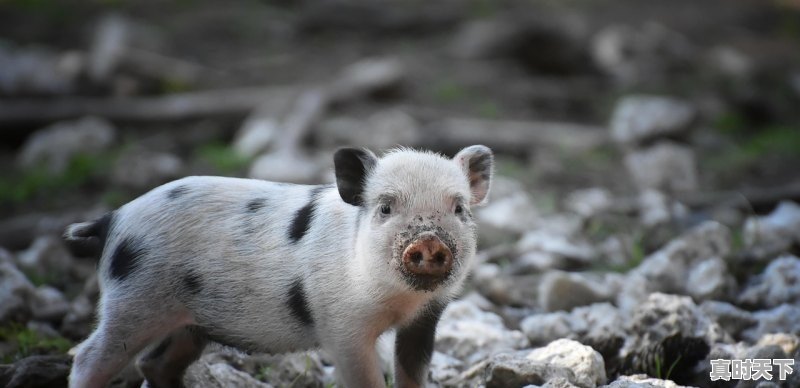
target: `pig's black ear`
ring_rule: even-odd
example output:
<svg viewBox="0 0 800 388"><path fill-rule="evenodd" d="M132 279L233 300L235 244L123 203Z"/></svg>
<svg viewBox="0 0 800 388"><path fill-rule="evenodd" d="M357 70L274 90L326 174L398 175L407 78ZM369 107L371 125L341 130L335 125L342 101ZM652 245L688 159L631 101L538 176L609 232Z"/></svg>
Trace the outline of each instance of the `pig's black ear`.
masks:
<svg viewBox="0 0 800 388"><path fill-rule="evenodd" d="M359 206L363 205L363 192L367 174L372 170L377 163L377 157L371 151L363 149L347 148L343 148L336 151L334 155L334 163L337 186L341 197L345 202L355 206Z"/></svg>
<svg viewBox="0 0 800 388"><path fill-rule="evenodd" d="M459 153L454 156L453 160L460 165L468 177L471 191L470 205L482 205L487 202L493 173L494 159L491 149L482 145L474 145L462 149Z"/></svg>

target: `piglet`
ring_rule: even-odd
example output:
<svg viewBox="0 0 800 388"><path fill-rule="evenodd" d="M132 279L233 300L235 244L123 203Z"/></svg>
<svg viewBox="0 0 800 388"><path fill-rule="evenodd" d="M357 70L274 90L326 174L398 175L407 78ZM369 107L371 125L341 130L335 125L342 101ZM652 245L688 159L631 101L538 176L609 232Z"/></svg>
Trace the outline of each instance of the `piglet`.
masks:
<svg viewBox="0 0 800 388"><path fill-rule="evenodd" d="M470 208L486 203L493 171L493 154L489 148L477 144L461 150L451 159L434 153L401 148L392 150L379 158L367 149L339 149L334 156L336 185L310 186L221 177L188 177L161 186L96 220L68 226L64 239L77 250L94 251L100 257L98 269L101 296L98 307L99 324L89 338L79 345L69 380L71 388L102 388L132 359L142 353L136 364L150 387L181 387L183 374L209 340L248 351L279 353L321 348L331 356L339 383L347 387L385 387L375 347L378 337L387 330L395 329L395 387L425 386L437 322L448 301L458 293L467 276L476 251L476 225Z"/></svg>

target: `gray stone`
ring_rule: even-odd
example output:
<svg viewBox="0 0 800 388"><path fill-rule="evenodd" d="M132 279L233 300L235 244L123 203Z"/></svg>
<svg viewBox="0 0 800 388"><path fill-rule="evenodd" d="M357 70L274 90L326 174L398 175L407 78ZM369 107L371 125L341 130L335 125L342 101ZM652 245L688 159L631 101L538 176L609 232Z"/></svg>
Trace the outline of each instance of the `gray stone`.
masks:
<svg viewBox="0 0 800 388"><path fill-rule="evenodd" d="M500 317L494 313L482 311L474 303L462 300L450 303L444 313L437 328L435 344L438 351L471 364L484 360L495 354L526 348L529 344L527 337L520 331L507 329Z"/></svg>
<svg viewBox="0 0 800 388"><path fill-rule="evenodd" d="M653 227L685 218L689 212L685 205L671 199L662 192L652 189L647 189L642 191L638 197L639 213L639 220L644 226Z"/></svg>
<svg viewBox="0 0 800 388"><path fill-rule="evenodd" d="M773 345L778 346L788 355L794 355L800 348L800 337L794 334L780 333L769 333L771 334L766 334L760 338L756 344L758 346L769 346Z"/></svg>
<svg viewBox="0 0 800 388"><path fill-rule="evenodd" d="M386 109L374 113L364 119L344 116L331 118L320 122L318 133L321 145L326 148L333 148L345 145L357 144L375 150L388 149L401 144L406 145L420 144L422 134L419 124L416 119L406 112L399 109Z"/></svg>
<svg viewBox="0 0 800 388"><path fill-rule="evenodd" d="M66 315L70 308L69 303L64 295L59 290L49 286L45 285L39 287L35 290L30 302L30 306L32 313L34 319L45 321L57 321Z"/></svg>
<svg viewBox="0 0 800 388"><path fill-rule="evenodd" d="M710 318L714 321L719 323L722 328L734 338L738 338L744 330L751 327L757 323L752 313L741 309L729 303L718 301L712 301L706 300L700 306L701 310Z"/></svg>
<svg viewBox="0 0 800 388"><path fill-rule="evenodd" d="M615 354L618 349L615 345L620 345L625 336L623 320L618 309L609 303L598 303L593 305L576 308L569 313L560 312L530 315L520 322L520 328L528 337L533 345L543 345L561 338L568 338L577 340L585 344L590 344L603 354L607 352Z"/></svg>
<svg viewBox="0 0 800 388"><path fill-rule="evenodd" d="M560 338L572 338L574 331L570 314L563 312L553 312L555 313L536 314L523 319L520 323L520 329L527 335L532 345L543 345Z"/></svg>
<svg viewBox="0 0 800 388"><path fill-rule="evenodd" d="M638 375L626 376L619 376L617 380L604 387L613 388L688 388L683 386L678 385L672 381L653 378L643 374Z"/></svg>
<svg viewBox="0 0 800 388"><path fill-rule="evenodd" d="M748 218L744 225L743 238L748 249L758 257L765 258L784 252L794 244L800 243L800 205L790 201L781 201L776 209L766 216Z"/></svg>
<svg viewBox="0 0 800 388"><path fill-rule="evenodd" d="M516 355L503 354L495 356L487 365L484 374L485 386L488 388L518 387L530 384L541 385L551 380L558 379L564 379L571 382L575 380L575 375L572 371L565 367L535 361Z"/></svg>
<svg viewBox="0 0 800 388"><path fill-rule="evenodd" d="M64 355L34 355L22 359L12 364L0 365L0 386L11 388L30 387L65 387L67 384L67 378L69 374L72 361L70 356Z"/></svg>
<svg viewBox="0 0 800 388"><path fill-rule="evenodd" d="M618 103L613 113L610 125L612 138L618 142L626 144L636 143L660 137L669 137L681 134L687 131L696 114L696 110L686 102L663 96L635 95L625 97Z"/></svg>
<svg viewBox="0 0 800 388"><path fill-rule="evenodd" d="M61 238L51 235L38 236L28 249L18 253L17 258L19 268L34 276L59 286L65 285L71 278L72 273L76 271L77 265L71 254L67 250Z"/></svg>
<svg viewBox="0 0 800 388"><path fill-rule="evenodd" d="M429 368L429 379L433 382L439 382L452 381L458 378L465 365L460 360L437 351L434 351Z"/></svg>
<svg viewBox="0 0 800 388"><path fill-rule="evenodd" d="M757 325L746 330L742 334L743 338L752 342L756 342L766 334L775 333L800 333L800 306L792 304L783 304L768 310L757 311L753 315L757 322Z"/></svg>
<svg viewBox="0 0 800 388"><path fill-rule="evenodd" d="M24 167L32 167L43 164L51 173L63 173L67 168L71 160L78 155L95 155L107 150L114 142L116 135L116 131L112 124L104 119L93 117L87 117L71 121L58 122L37 131L26 140L18 156L18 163Z"/></svg>
<svg viewBox="0 0 800 388"><path fill-rule="evenodd" d="M559 339L549 344L545 347L533 350L526 358L533 361L546 363L548 365L562 367L569 369L574 373L575 377L571 382L580 387L594 387L606 382L605 364L601 355L596 351L590 347L569 339Z"/></svg>
<svg viewBox="0 0 800 388"><path fill-rule="evenodd" d="M255 159L251 165L248 175L250 178L274 181L301 183L312 183L317 181L321 172L320 167L315 161L306 156L296 152L275 151L260 156Z"/></svg>
<svg viewBox="0 0 800 388"><path fill-rule="evenodd" d="M571 273L560 271L551 271L544 275L539 286L539 305L546 311L555 311L562 310L569 311L576 307L589 305L594 303L610 301L618 289L608 282L602 282L591 278L581 273Z"/></svg>
<svg viewBox="0 0 800 388"><path fill-rule="evenodd" d="M635 347L637 342L658 342L678 332L684 338L701 338L709 344L720 342L727 342L725 333L719 324L709 319L697 305L689 297L657 293L649 295L647 300L635 309L630 325L630 330L635 336L638 341L633 341L630 345Z"/></svg>
<svg viewBox="0 0 800 388"><path fill-rule="evenodd" d="M274 143L279 135L279 124L274 118L261 115L254 115L249 117L235 135L232 145L233 150L244 157L248 158L252 158L265 151Z"/></svg>
<svg viewBox="0 0 800 388"><path fill-rule="evenodd" d="M620 84L628 86L666 82L671 70L676 67L682 67L694 60L694 51L685 36L658 23L649 22L639 26L623 25L610 25L597 32L592 40L592 56L597 66L610 75Z"/></svg>
<svg viewBox="0 0 800 388"><path fill-rule="evenodd" d="M739 297L739 302L745 304L757 306L772 307L785 303L800 303L800 259L792 255L786 255L772 261L764 271L753 283L745 289Z"/></svg>
<svg viewBox="0 0 800 388"><path fill-rule="evenodd" d="M517 243L517 251L521 253L540 252L555 255L570 260L578 262L586 263L590 261L595 257L596 253L592 246L586 241L580 238L548 228L543 228L526 232Z"/></svg>
<svg viewBox="0 0 800 388"><path fill-rule="evenodd" d="M19 321L24 321L30 316L30 310L29 301L35 293L35 289L25 275L16 268L13 264L5 263L0 263L0 323L10 320Z"/></svg>
<svg viewBox="0 0 800 388"><path fill-rule="evenodd" d="M13 48L7 42L0 47L0 94L11 95L39 95L43 94L52 95L62 95L73 91L79 77L84 68L84 57L78 52L57 53L41 48Z"/></svg>
<svg viewBox="0 0 800 388"><path fill-rule="evenodd" d="M731 251L731 237L730 230L725 226L714 221L708 221L693 228L657 251L646 257L640 265L628 273L621 292L617 295L617 305L624 310L631 310L645 300L650 293L657 292L686 294L689 271L697 264L705 260L721 257L726 257Z"/></svg>
<svg viewBox="0 0 800 388"><path fill-rule="evenodd" d="M487 206L476 210L476 216L482 227L487 227L497 229L503 231L509 231L517 233L523 233L533 228L536 224L540 217L539 213L530 197L527 193L521 191L505 197L497 199L492 199Z"/></svg>
<svg viewBox="0 0 800 388"><path fill-rule="evenodd" d="M601 213L609 209L612 205L613 198L611 192L604 188L592 188L575 191L569 194L565 201L565 207L569 210L582 216L588 218Z"/></svg>
<svg viewBox="0 0 800 388"><path fill-rule="evenodd" d="M686 292L696 300L700 301L716 299L723 299L730 295L735 286L735 280L729 272L726 261L719 257L713 257L701 261L695 264L689 269L687 281L685 287Z"/></svg>
<svg viewBox="0 0 800 388"><path fill-rule="evenodd" d="M654 145L628 153L624 159L624 163L636 186L641 189L656 189L670 192L693 191L697 189L699 180L694 152L690 147L682 145L669 141L660 141Z"/></svg>
<svg viewBox="0 0 800 388"><path fill-rule="evenodd" d="M133 148L124 153L116 162L112 174L112 181L117 184L128 187L138 189L146 189L154 187L179 177L183 174L184 164L182 160L177 156L170 153L150 150L139 148Z"/></svg>

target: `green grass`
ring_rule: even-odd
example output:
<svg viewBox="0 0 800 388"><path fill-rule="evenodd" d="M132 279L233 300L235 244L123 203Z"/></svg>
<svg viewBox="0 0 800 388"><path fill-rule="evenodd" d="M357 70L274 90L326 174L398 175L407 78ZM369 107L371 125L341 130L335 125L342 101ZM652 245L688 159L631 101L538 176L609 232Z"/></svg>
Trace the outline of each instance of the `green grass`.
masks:
<svg viewBox="0 0 800 388"><path fill-rule="evenodd" d="M248 166L251 160L235 152L229 145L221 143L215 142L202 146L198 151L198 156L209 164L220 173L225 174L231 174L239 172Z"/></svg>
<svg viewBox="0 0 800 388"><path fill-rule="evenodd" d="M77 155L69 163L65 171L58 173L53 173L43 166L34 167L0 177L0 204L15 204L29 200L43 194L52 195L59 190L70 189L78 187L105 172L109 168L112 155L108 153L99 155Z"/></svg>
<svg viewBox="0 0 800 388"><path fill-rule="evenodd" d="M65 354L74 344L63 337L44 337L38 334L37 332L17 323L11 323L0 327L0 342L6 343L12 345L0 355L3 363L12 363L16 361L32 355L45 354Z"/></svg>
<svg viewBox="0 0 800 388"><path fill-rule="evenodd" d="M464 86L452 80L445 79L434 84L433 91L433 95L437 101L445 103L451 103L463 101L468 97L468 91Z"/></svg>
<svg viewBox="0 0 800 388"><path fill-rule="evenodd" d="M678 356L670 365L665 374L661 372L665 365L662 360L660 356L655 358L656 376L657 378L665 380L669 380L672 373L675 367L681 360L681 356Z"/></svg>

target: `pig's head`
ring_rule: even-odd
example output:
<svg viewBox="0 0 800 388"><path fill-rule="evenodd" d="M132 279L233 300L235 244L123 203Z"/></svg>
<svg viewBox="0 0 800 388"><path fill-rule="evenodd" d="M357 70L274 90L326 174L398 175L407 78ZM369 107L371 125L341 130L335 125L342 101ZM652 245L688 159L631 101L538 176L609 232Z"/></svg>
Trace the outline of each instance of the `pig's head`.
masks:
<svg viewBox="0 0 800 388"><path fill-rule="evenodd" d="M335 154L334 161L338 191L345 202L359 207L358 230L355 244L357 257L364 280L421 292L433 291L463 282L468 273L476 248L476 227L471 209L487 201L493 170L493 155L490 149L481 145L466 147L451 159L429 152L421 152L403 148L394 150L379 158L369 151L360 149L341 149Z"/></svg>

